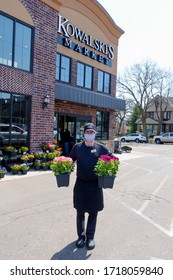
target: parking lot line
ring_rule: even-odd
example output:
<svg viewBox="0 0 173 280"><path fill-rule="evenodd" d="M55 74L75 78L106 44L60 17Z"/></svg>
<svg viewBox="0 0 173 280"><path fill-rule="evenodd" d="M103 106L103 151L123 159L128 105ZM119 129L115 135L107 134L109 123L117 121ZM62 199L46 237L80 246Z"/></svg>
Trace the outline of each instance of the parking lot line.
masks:
<svg viewBox="0 0 173 280"><path fill-rule="evenodd" d="M153 196L157 194L162 187L163 187L165 183L168 178L168 176L165 176L164 178L159 185L154 191L151 195L153 195ZM138 211L140 213L142 213L146 207L147 207L150 202L148 199L147 202L146 200Z"/></svg>

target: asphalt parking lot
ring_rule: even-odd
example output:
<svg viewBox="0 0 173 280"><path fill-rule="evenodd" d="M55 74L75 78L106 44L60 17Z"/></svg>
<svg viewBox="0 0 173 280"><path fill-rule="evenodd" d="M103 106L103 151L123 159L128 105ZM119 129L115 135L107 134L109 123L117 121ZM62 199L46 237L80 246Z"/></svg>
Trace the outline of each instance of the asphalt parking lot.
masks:
<svg viewBox="0 0 173 280"><path fill-rule="evenodd" d="M51 171L44 172L40 171L30 172L24 176L17 175L13 176L8 176L0 182L0 240L1 246L0 255L0 259L27 260L108 260L130 260L139 259L150 260L154 259L173 260L173 145L139 144L127 144L133 148L131 153L116 154L120 159L120 169L115 182L114 188L104 190L105 209L99 213L97 228L95 237L96 247L93 251L87 251L87 248L79 249L75 248L76 233L75 224L75 211L72 205L72 196L73 186L75 179L75 172L72 174L71 179L70 187L58 189L56 185L55 179Z"/></svg>

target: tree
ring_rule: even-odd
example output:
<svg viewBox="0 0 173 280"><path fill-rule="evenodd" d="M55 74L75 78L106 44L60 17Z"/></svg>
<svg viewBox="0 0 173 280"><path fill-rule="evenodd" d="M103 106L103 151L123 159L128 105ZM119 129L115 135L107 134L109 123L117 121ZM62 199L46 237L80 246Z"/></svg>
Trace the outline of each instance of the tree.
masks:
<svg viewBox="0 0 173 280"><path fill-rule="evenodd" d="M123 99L124 100L126 99L126 110L124 111L117 111L115 116L115 120L117 124L118 129L117 131L117 135L120 135L122 131L122 127L124 122L129 118L129 114L132 112L132 108L131 107L133 106L130 100L128 99L125 98L124 94L121 94L116 97Z"/></svg>
<svg viewBox="0 0 173 280"><path fill-rule="evenodd" d="M173 83L173 81L172 74L168 72L166 76L161 78L157 85L158 90L158 94L154 97L153 98L153 102L155 106L157 118L158 124L157 128L156 135L160 134L160 131L162 127L162 123L164 118L164 114L167 110L169 105L173 103L171 102L170 101L170 97L172 93Z"/></svg>
<svg viewBox="0 0 173 280"><path fill-rule="evenodd" d="M159 95L163 94L163 91L166 92L166 88L170 88L170 82L168 82L169 78L172 77L171 72L163 70L158 67L157 64L149 60L147 60L142 63L133 65L130 69L126 68L122 77L117 78L117 91L119 94L123 94L129 97L134 106L140 110L141 114L140 118L143 126L143 131L148 140L147 129L146 119L147 117L147 111L151 104L151 100L159 94Z"/></svg>
<svg viewBox="0 0 173 280"><path fill-rule="evenodd" d="M131 133L135 133L136 132L137 128L136 122L138 118L139 118L141 114L141 110L137 107L135 107L131 116L131 118L129 122L130 127L130 131Z"/></svg>

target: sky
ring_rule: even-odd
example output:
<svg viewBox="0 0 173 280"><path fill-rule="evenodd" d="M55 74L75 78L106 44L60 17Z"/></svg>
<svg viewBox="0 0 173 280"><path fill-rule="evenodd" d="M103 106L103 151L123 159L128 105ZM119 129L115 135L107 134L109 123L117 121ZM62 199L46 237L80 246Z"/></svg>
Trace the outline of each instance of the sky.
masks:
<svg viewBox="0 0 173 280"><path fill-rule="evenodd" d="M125 33L119 38L118 57L118 72L120 73L127 67L129 68L136 63L142 63L146 59L150 59L163 69L173 71L173 0L97 0L106 10L115 22Z"/></svg>

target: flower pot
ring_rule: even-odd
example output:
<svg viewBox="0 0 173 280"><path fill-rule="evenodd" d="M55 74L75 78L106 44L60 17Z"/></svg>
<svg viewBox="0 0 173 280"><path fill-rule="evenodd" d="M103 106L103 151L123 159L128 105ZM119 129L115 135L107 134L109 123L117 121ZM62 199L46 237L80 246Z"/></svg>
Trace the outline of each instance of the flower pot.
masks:
<svg viewBox="0 0 173 280"><path fill-rule="evenodd" d="M21 160L23 164L24 163L27 164L28 160Z"/></svg>
<svg viewBox="0 0 173 280"><path fill-rule="evenodd" d="M24 175L26 175L28 171L29 170L21 170L21 173Z"/></svg>
<svg viewBox="0 0 173 280"><path fill-rule="evenodd" d="M19 173L19 171L17 170L12 170L12 174L15 175Z"/></svg>
<svg viewBox="0 0 173 280"><path fill-rule="evenodd" d="M56 175L57 186L60 187L68 187L69 185L70 178L70 174L58 174L60 175Z"/></svg>
<svg viewBox="0 0 173 280"><path fill-rule="evenodd" d="M7 151L6 150L5 154L11 157L18 155L17 154L17 152Z"/></svg>
<svg viewBox="0 0 173 280"><path fill-rule="evenodd" d="M41 166L35 166L35 170L40 170L41 168Z"/></svg>
<svg viewBox="0 0 173 280"><path fill-rule="evenodd" d="M5 173L0 173L0 179L5 177Z"/></svg>
<svg viewBox="0 0 173 280"><path fill-rule="evenodd" d="M114 182L116 176L111 176L107 175L109 176L98 176L98 186L101 188L113 188Z"/></svg>
<svg viewBox="0 0 173 280"><path fill-rule="evenodd" d="M42 166L43 171L44 170L48 170L48 166Z"/></svg>

